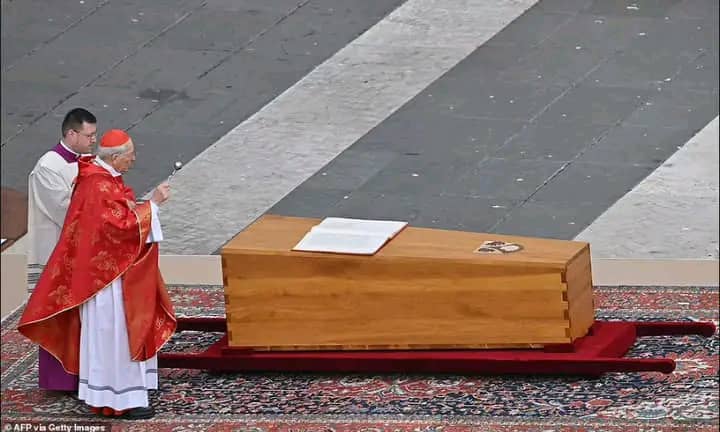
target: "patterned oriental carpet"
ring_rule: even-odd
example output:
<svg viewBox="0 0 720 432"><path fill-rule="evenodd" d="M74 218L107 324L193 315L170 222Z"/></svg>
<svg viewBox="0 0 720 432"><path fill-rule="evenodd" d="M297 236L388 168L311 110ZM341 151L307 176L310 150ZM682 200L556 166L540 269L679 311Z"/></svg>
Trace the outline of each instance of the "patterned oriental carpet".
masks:
<svg viewBox="0 0 720 432"><path fill-rule="evenodd" d="M677 361L677 370L669 376L657 373L607 374L596 380L573 377L501 376L335 375L295 374L214 374L196 370L164 369L160 371L160 390L151 394L151 402L157 411L156 418L144 421L114 421L111 430L136 431L381 431L454 432L477 431L594 431L623 432L718 431L719 341L717 334L710 338L694 336L640 338L628 357L671 357ZM18 310L2 322L2 420L5 424L28 421L98 422L98 418L73 396L38 390L37 385L37 349L14 330L20 314ZM653 320L697 320L718 322L718 287L596 287L597 319L638 321ZM179 316L223 316L223 287L214 286L176 287L170 289ZM221 335L216 333L182 332L163 349L170 352L196 351L215 342Z"/></svg>

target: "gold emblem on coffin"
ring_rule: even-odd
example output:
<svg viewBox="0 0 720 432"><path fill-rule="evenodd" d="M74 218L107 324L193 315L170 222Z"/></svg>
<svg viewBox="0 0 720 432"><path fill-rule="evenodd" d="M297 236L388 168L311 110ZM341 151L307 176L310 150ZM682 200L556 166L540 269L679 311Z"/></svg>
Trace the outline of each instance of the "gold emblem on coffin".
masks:
<svg viewBox="0 0 720 432"><path fill-rule="evenodd" d="M474 253L487 254L504 254L517 252L522 250L523 246L517 243L508 242L495 240L489 240L483 242L480 247L475 250Z"/></svg>

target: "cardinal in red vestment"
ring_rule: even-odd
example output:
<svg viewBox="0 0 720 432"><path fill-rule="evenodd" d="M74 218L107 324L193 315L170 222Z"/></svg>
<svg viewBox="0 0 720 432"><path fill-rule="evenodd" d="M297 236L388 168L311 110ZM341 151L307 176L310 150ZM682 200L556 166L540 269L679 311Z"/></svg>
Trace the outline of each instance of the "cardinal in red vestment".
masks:
<svg viewBox="0 0 720 432"><path fill-rule="evenodd" d="M29 300L18 326L19 331L59 360L66 372L80 376L79 398L89 404L97 414L133 419L148 418L155 414L148 401L148 389L157 389L157 353L176 330L176 318L158 266L158 241L162 240L162 232L158 217L158 207L170 196L167 182L157 187L149 201L137 204L133 191L124 184L121 174L127 171L135 161L134 144L126 132L113 128L102 137L96 156L83 157L78 162L78 175L60 238Z"/></svg>

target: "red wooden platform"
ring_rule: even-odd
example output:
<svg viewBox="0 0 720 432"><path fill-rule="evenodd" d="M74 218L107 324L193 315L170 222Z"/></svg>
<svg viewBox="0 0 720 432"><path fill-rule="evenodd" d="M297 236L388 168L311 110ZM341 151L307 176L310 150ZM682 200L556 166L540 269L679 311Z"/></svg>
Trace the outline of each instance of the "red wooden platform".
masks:
<svg viewBox="0 0 720 432"><path fill-rule="evenodd" d="M701 335L709 338L715 331L714 323L690 322L632 322L596 321L587 336L577 339L572 345L548 347L544 349L477 350L347 351L255 351L227 346L227 334L205 351L194 353L159 353L159 367L245 372L252 371L382 373L521 374L576 375L598 376L608 372L641 372L650 371L670 373L675 369L675 361L664 358L624 358L639 336ZM180 318L177 331L226 332L226 323L224 318Z"/></svg>

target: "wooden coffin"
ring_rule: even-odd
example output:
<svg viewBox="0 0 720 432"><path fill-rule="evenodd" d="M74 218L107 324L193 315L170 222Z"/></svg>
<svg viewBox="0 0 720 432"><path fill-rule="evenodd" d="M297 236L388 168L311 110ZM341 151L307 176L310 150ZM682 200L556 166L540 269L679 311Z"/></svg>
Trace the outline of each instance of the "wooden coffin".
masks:
<svg viewBox="0 0 720 432"><path fill-rule="evenodd" d="M261 350L334 350L524 348L569 343L587 333L594 320L589 244L588 243L457 231L407 227L373 256L299 252L291 250L310 228L321 220L267 215L260 218L231 240L221 251L225 294L229 346ZM478 253L477 249L486 241L498 240L520 245L523 249L510 253Z"/></svg>

